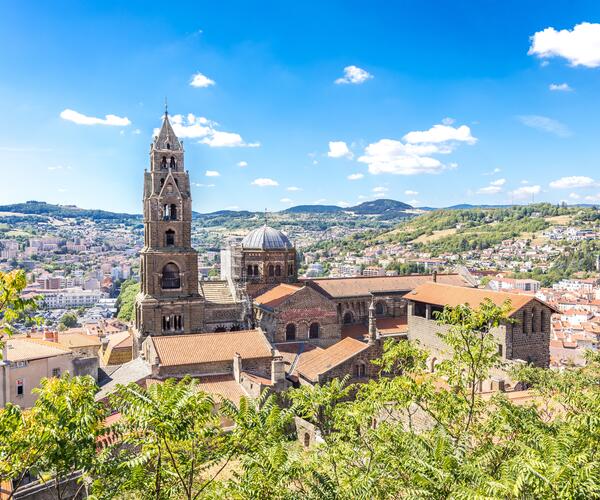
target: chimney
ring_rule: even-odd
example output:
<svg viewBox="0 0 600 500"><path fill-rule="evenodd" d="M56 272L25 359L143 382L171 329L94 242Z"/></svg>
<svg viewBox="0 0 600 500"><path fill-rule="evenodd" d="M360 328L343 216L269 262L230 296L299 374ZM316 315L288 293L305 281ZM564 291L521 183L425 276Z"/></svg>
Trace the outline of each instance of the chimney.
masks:
<svg viewBox="0 0 600 500"><path fill-rule="evenodd" d="M271 380L272 384L276 387L285 381L285 365L282 356L275 356L272 361L271 374Z"/></svg>
<svg viewBox="0 0 600 500"><path fill-rule="evenodd" d="M42 340L50 342L57 342L58 340L58 334L48 329L44 329L42 337Z"/></svg>
<svg viewBox="0 0 600 500"><path fill-rule="evenodd" d="M375 311L374 298L372 298L371 303L369 307L368 333L368 345L374 345L377 339L377 331L376 324Z"/></svg>
<svg viewBox="0 0 600 500"><path fill-rule="evenodd" d="M437 270L434 270L432 274L432 279L435 284L437 281Z"/></svg>
<svg viewBox="0 0 600 500"><path fill-rule="evenodd" d="M240 382L242 367L242 358L240 354L236 352L234 355L233 362L233 372L234 378L237 383L241 383Z"/></svg>

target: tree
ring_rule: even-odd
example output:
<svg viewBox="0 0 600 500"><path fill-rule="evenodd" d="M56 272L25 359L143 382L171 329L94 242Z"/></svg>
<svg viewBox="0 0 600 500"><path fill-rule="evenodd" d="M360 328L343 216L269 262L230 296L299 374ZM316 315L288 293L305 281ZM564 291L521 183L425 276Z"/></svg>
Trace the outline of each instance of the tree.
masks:
<svg viewBox="0 0 600 500"><path fill-rule="evenodd" d="M13 323L20 319L31 319L34 312L37 307L36 301L37 297L23 298L22 293L27 285L26 275L23 271L15 270L8 273L4 273L0 271L0 360L3 358L1 353L3 333L9 336L13 333Z"/></svg>
<svg viewBox="0 0 600 500"><path fill-rule="evenodd" d="M58 326L59 330L63 331L69 328L75 328L78 324L77 316L75 313L67 312L61 316Z"/></svg>
<svg viewBox="0 0 600 500"><path fill-rule="evenodd" d="M16 489L28 473L43 479L49 477L53 484L52 488L58 499L63 499L65 494L63 481L74 473L80 473L83 479L91 469L96 455L96 441L101 432L104 413L103 407L93 399L97 388L92 377L72 377L67 373L59 378L42 379L40 388L34 390L39 396L31 410L24 410L9 403L5 408L0 410L0 481L14 481ZM80 485L80 489L84 487L83 480Z"/></svg>
<svg viewBox="0 0 600 500"><path fill-rule="evenodd" d="M140 290L140 283L132 279L128 279L122 283L119 295L117 299L117 306L118 310L117 317L120 319L128 322L134 320L134 306L136 297Z"/></svg>

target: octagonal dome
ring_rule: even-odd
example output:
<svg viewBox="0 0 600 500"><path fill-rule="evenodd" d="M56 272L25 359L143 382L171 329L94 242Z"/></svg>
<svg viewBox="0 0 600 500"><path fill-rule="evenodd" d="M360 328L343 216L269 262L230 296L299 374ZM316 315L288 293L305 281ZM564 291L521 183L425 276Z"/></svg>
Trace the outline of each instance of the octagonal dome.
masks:
<svg viewBox="0 0 600 500"><path fill-rule="evenodd" d="M292 249L293 245L284 233L280 231L265 225L259 228L253 230L245 236L241 243L243 249L276 250L283 250Z"/></svg>

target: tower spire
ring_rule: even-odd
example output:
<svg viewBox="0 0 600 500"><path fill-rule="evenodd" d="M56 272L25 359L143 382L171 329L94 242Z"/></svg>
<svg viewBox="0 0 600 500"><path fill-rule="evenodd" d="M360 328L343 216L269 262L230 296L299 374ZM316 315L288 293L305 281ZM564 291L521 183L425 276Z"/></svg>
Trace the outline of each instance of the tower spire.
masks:
<svg viewBox="0 0 600 500"><path fill-rule="evenodd" d="M165 117L169 116L168 115L168 103L166 95L165 97Z"/></svg>

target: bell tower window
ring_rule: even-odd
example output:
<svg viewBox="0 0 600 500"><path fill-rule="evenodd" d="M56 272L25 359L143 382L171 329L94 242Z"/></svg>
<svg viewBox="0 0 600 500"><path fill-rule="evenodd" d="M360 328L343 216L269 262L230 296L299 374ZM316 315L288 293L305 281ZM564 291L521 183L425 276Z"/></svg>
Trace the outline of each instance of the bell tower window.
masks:
<svg viewBox="0 0 600 500"><path fill-rule="evenodd" d="M175 204L165 204L163 208L163 220L177 220L177 205Z"/></svg>
<svg viewBox="0 0 600 500"><path fill-rule="evenodd" d="M175 244L175 233L176 232L171 229L170 229L165 232L165 246L174 246Z"/></svg>
<svg viewBox="0 0 600 500"><path fill-rule="evenodd" d="M166 169L167 165L167 161L166 157L163 156L161 160L161 168Z"/></svg>
<svg viewBox="0 0 600 500"><path fill-rule="evenodd" d="M174 157L172 156L170 159L170 167L173 169L177 168L176 167L176 161Z"/></svg>
<svg viewBox="0 0 600 500"><path fill-rule="evenodd" d="M179 289L181 286L180 272L177 265L173 263L169 263L164 266L162 274L161 287L164 289Z"/></svg>

